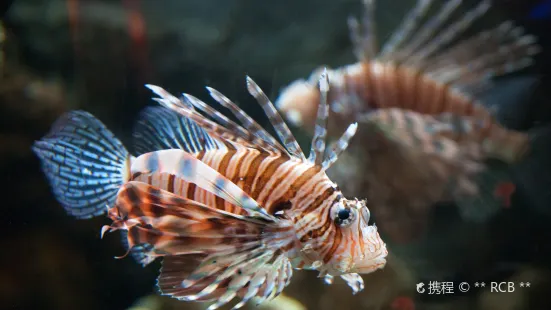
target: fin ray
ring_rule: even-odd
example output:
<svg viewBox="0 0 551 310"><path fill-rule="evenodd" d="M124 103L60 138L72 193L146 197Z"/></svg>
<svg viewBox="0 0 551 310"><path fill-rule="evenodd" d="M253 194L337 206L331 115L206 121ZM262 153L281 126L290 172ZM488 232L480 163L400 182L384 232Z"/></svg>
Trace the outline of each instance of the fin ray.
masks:
<svg viewBox="0 0 551 310"><path fill-rule="evenodd" d="M279 137L289 152L292 156L306 162L306 158L300 146L290 130L270 100L262 90L251 78L247 76L246 79L248 91L257 101L264 111Z"/></svg>
<svg viewBox="0 0 551 310"><path fill-rule="evenodd" d="M420 21L425 15L432 4L433 0L419 0L414 8L408 12L407 16L403 18L402 23L394 32L389 39L382 48L381 57L389 56L392 57L393 53L395 53L404 41L408 39L418 25Z"/></svg>
<svg viewBox="0 0 551 310"><path fill-rule="evenodd" d="M197 100L196 104L199 104L200 100L190 95L184 94L184 99L188 100L189 102L182 101L165 90L161 87L148 84L146 86L161 98L152 99L165 107L176 112L185 117L189 118L206 131L212 138L224 141L229 141L241 144L242 146L253 148L264 151L273 151L273 147L260 138L246 131L240 125L236 128L227 128L205 117L193 109L190 109L189 105L193 105L193 100ZM202 101L200 105L206 105Z"/></svg>
<svg viewBox="0 0 551 310"><path fill-rule="evenodd" d="M280 249L294 240L294 232L292 223L272 223L246 216L241 216L215 209L210 207L140 182L129 182L121 189L115 207L110 210L110 217L114 220L113 229L129 229L127 235L129 247L146 243L151 244L152 248L150 256L164 256L163 266L158 281L158 287L162 294L183 300L208 301L217 301L209 308L214 309L230 301L237 296L247 297L246 301L255 296L277 295L288 283L291 275L290 263ZM264 282L259 279L277 279L277 283ZM206 237L202 232L210 232Z"/></svg>
<svg viewBox="0 0 551 310"><path fill-rule="evenodd" d="M188 118L184 117L173 111L161 106L156 107L146 107L140 114L139 120L135 126L133 135L134 141L134 148L138 154L167 149L181 149L190 153L197 153L203 150L215 149L218 148L220 143L209 136L207 132Z"/></svg>
<svg viewBox="0 0 551 310"><path fill-rule="evenodd" d="M375 15L375 0L363 0L364 13L362 18L363 22L364 31L366 36L366 43L365 47L368 59L372 59L376 57L379 48L378 45L376 26Z"/></svg>
<svg viewBox="0 0 551 310"><path fill-rule="evenodd" d="M378 55L378 47L376 27L375 16L375 0L362 0L363 9L360 22L357 18L351 16L348 19L348 25L350 37L353 47L354 53L358 60L365 61L373 60Z"/></svg>
<svg viewBox="0 0 551 310"><path fill-rule="evenodd" d="M410 57L419 47L424 45L439 29L443 23L447 21L449 17L457 8L461 4L462 0L448 0L443 6L438 13L430 18L412 37L406 45L400 52L401 59L404 59L404 57Z"/></svg>
<svg viewBox="0 0 551 310"><path fill-rule="evenodd" d="M452 24L438 34L435 38L428 42L426 44L422 49L418 51L408 59L407 63L411 62L415 63L423 60L437 52L440 48L453 40L473 23L477 19L484 15L490 7L490 1L486 0L482 0L476 7L464 14L460 20Z"/></svg>
<svg viewBox="0 0 551 310"><path fill-rule="evenodd" d="M318 107L317 117L315 127L314 135L311 142L311 149L308 161L320 167L324 159L326 147L327 127L329 112L329 106L327 101L327 97L329 90L329 83L327 71L325 68L320 77L318 86L320 93L320 101Z"/></svg>
<svg viewBox="0 0 551 310"><path fill-rule="evenodd" d="M258 136L276 148L283 153L287 153L287 150L283 148L279 142L255 121L244 111L227 97L218 91L212 88L208 87L207 88L212 98L232 112L246 128L246 130Z"/></svg>
<svg viewBox="0 0 551 310"><path fill-rule="evenodd" d="M330 168L338 159L339 155L343 153L347 149L349 142L355 134L357 130L358 124L354 123L349 126L343 134L330 148L329 153L326 158L321 165L324 170Z"/></svg>
<svg viewBox="0 0 551 310"><path fill-rule="evenodd" d="M187 102L191 105L200 110L214 120L219 124L233 132L238 132L242 136L247 136L247 131L241 126L232 121L225 116L208 105L204 102L194 96L187 94L183 94L183 98L182 102Z"/></svg>

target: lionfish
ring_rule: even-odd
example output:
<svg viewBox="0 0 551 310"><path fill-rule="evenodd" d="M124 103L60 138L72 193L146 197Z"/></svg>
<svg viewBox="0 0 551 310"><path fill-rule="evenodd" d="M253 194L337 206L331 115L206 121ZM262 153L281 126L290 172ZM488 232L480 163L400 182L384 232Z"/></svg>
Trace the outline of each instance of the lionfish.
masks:
<svg viewBox="0 0 551 310"><path fill-rule="evenodd" d="M397 234L413 236L426 220L429 205L444 201L455 201L464 217L481 221L508 204L514 189L512 181L512 166L519 165L517 172L536 204L548 209L548 199L541 194L549 183L538 177L528 174L538 170L533 164L548 160L538 151L551 149L546 129L533 134L505 128L502 122L518 118L519 111L516 90L524 91L535 83L535 77L517 77L513 80L501 81L504 100L490 107L491 100L482 100L483 96L498 86L493 78L519 71L531 65L534 57L540 50L533 35L523 35L523 29L506 20L496 27L459 40L460 36L491 7L490 1L482 1L455 21L450 23L452 13L461 5L461 0L447 0L435 14L427 16L434 0L419 0L381 49L378 48L374 17L375 0L363 0L364 14L361 22L354 18L349 19L349 26L354 52L359 62L329 71L331 86L328 96L331 114L329 127L339 127L350 120L358 120L359 130L356 139L362 139L366 143L355 143L352 152L362 148L347 166L354 166L354 172L348 173L335 170L328 172L333 178L346 180L355 188L354 192L365 192L373 206L372 211L382 231L393 223ZM297 80L284 88L275 105L293 125L309 128L315 119L315 108L319 99L314 83L321 71L315 69L309 80Z"/></svg>
<svg viewBox="0 0 551 310"><path fill-rule="evenodd" d="M164 257L157 285L161 293L185 301L215 301L208 309L215 309L238 297L242 300L233 308L238 308L256 296L258 303L275 297L289 284L293 269L318 270L326 283L332 283L334 276L340 276L356 293L365 287L360 274L370 273L385 267L388 252L374 225L369 225L370 213L366 201L345 198L337 185L329 179L325 172L345 149L357 128L353 123L336 142L326 147L326 126L328 115L327 94L329 87L328 74L322 74L319 84L321 95L315 133L312 141L310 155L306 158L298 143L270 100L255 82L247 76L247 90L260 104L283 144L279 142L233 102L217 90L207 87L212 98L233 113L240 125L192 95L185 94L179 99L159 86L147 85L159 97L154 99L162 106L145 108L136 126L134 135L137 157L131 156L118 139L95 117L85 111L72 111L62 116L43 139L36 142L33 148L41 160L43 170L53 188L53 193L69 214L82 220L106 213L113 223L103 228L101 232L120 230L129 254L145 266L158 257Z"/></svg>

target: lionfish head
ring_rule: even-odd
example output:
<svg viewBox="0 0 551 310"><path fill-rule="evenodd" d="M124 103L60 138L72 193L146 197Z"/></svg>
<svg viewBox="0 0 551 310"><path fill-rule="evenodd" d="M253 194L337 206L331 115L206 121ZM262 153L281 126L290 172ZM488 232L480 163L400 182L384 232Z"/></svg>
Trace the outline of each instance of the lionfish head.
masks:
<svg viewBox="0 0 551 310"><path fill-rule="evenodd" d="M331 111L342 114L349 111L342 110L348 107L343 103L349 103L334 100L342 90L345 82L344 76L339 70L332 70L325 67L319 67L313 71L307 79L299 79L294 81L282 89L275 103L277 108L293 126L301 127L308 131L314 128L317 116L318 104L320 100L320 92L318 88L318 83L321 77L325 74L331 81L331 91L329 101L331 107ZM355 66L348 66L353 68L357 71L362 69ZM343 125L348 123L343 120ZM349 102L353 98L348 98Z"/></svg>
<svg viewBox="0 0 551 310"><path fill-rule="evenodd" d="M384 268L388 252L385 244L382 240L375 225L369 225L370 213L365 200L360 201L359 199L350 200L343 198L341 200L333 204L330 209L330 219L335 230L332 256L327 257L328 260L324 267L320 268L320 272L336 276L351 273L366 274Z"/></svg>
<svg viewBox="0 0 551 310"><path fill-rule="evenodd" d="M295 126L304 128L307 130L313 128L317 117L318 104L320 100L320 92L318 86L319 81L325 74L327 79L331 79L332 86L339 86L342 82L342 75L326 67L317 67L310 75L307 79L299 79L294 81L282 89L275 103L278 110L285 115L286 119Z"/></svg>
<svg viewBox="0 0 551 310"><path fill-rule="evenodd" d="M305 80L301 79L295 81L284 88L281 92L275 104L279 111L284 114L287 120L295 126L307 128L313 128L316 118L317 104L319 101L319 92L315 83L310 83Z"/></svg>
<svg viewBox="0 0 551 310"><path fill-rule="evenodd" d="M320 271L322 275L340 275L352 273L370 273L385 266L387 253L386 246L379 236L376 226L369 226L370 213L365 201L345 199L339 191L336 200L325 200L323 207L318 208L311 217L303 217L305 222L303 227L307 227L320 218L319 212L330 214L321 214L321 219L330 219L322 226L308 232L302 239L307 239L302 244L302 255L306 262L312 263L312 267ZM293 88L307 98L316 94L318 101L314 133L311 144L311 150L308 162L321 168L321 172L327 171L347 147L351 138L355 135L357 128L357 123L350 124L341 137L328 148L326 143L329 108L328 100L330 87L329 78L331 71L325 68L315 73L310 82L299 81L286 92L292 92ZM280 108L284 108L286 98L295 97L299 95L286 97L285 92L280 100ZM318 75L319 77L317 91L313 82ZM290 104L291 107L301 108L301 106L294 104Z"/></svg>

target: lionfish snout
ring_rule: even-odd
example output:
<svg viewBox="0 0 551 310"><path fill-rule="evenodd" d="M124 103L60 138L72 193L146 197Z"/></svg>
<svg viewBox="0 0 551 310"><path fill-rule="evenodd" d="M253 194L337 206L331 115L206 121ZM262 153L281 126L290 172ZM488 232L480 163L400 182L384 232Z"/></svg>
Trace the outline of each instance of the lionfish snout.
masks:
<svg viewBox="0 0 551 310"><path fill-rule="evenodd" d="M388 252L386 245L382 240L375 225L370 226L361 227L361 234L360 247L361 251L354 263L353 266L349 272L353 273L366 274L384 268L386 264L386 259Z"/></svg>
<svg viewBox="0 0 551 310"><path fill-rule="evenodd" d="M356 247L359 251L355 258L352 266L349 272L362 274L369 273L382 268L386 265L386 259L388 252L385 244L381 238L375 224L369 226L370 217L370 213L365 200L359 201L355 199L354 204L361 216L358 222L358 240L359 246Z"/></svg>

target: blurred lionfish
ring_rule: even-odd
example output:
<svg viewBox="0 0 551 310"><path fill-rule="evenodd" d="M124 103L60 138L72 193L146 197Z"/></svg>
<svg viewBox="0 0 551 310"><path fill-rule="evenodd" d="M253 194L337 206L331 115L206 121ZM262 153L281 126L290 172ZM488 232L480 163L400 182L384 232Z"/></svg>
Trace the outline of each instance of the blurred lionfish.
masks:
<svg viewBox="0 0 551 310"><path fill-rule="evenodd" d="M110 207L107 212L113 223L103 228L101 232L120 230L132 256L145 266L158 257L165 257L157 284L162 294L189 301L216 301L208 309L216 309L238 296L243 299L233 308L238 308L254 297L259 297L258 303L278 295L290 281L292 268L318 270L327 283L332 283L333 276L340 276L356 293L365 287L359 274L372 272L385 266L387 250L374 225L369 226L370 213L364 201L346 199L325 172L348 146L349 139L355 134L357 124L351 124L338 141L326 149L326 124L329 110L326 100L329 84L325 73L320 80L321 101L310 156L306 158L294 137L269 99L252 79L247 78L247 89L263 108L283 144L279 142L228 98L214 89L208 88L211 96L235 115L243 125L237 124L195 97L185 94L182 99L176 98L160 87L147 85L159 98L154 99L163 106L144 110L135 130L135 147L141 156L133 157L106 127L89 113L81 111L68 112L56 122L48 135L34 144L34 150L41 160L43 170L52 185L54 194L70 215L83 219L104 214L106 204Z"/></svg>
<svg viewBox="0 0 551 310"><path fill-rule="evenodd" d="M534 36L523 34L523 30L507 21L490 30L481 32L456 43L457 38L490 8L490 1L482 1L456 21L441 29L462 1L453 0L443 3L442 8L423 25L419 27L434 0L419 0L381 50L378 49L374 16L375 0L363 0L365 12L361 23L352 17L349 21L351 37L358 62L329 72L331 87L328 98L332 115L329 127L340 127L351 119L359 122L358 136L367 143L354 144L352 152L359 151L356 161L345 165L355 167L354 172L346 175L345 169L329 171L329 175L341 182L346 189L356 187L353 193L368 191L367 196L382 231L408 238L420 232L431 204L454 199L464 216L476 220L483 220L508 203L514 188L511 178L511 165L523 163L518 170L526 188L537 204L548 209L548 199L541 194L550 182L526 173L534 173L534 163L548 160L537 151L551 149L551 143L545 143L546 134L541 131L534 135L505 128L500 122L504 119L518 118L519 109L509 102L519 103L513 92L520 89L524 92L536 78L517 78L504 86L500 105L491 107L481 99L484 93L495 88L492 78L521 70L533 63L532 56L541 51ZM315 108L319 99L314 82L321 73L317 69L308 80L298 80L284 88L275 104L294 125L308 127L315 121ZM358 173L359 165L364 165L362 173ZM338 179L349 180L351 186Z"/></svg>

